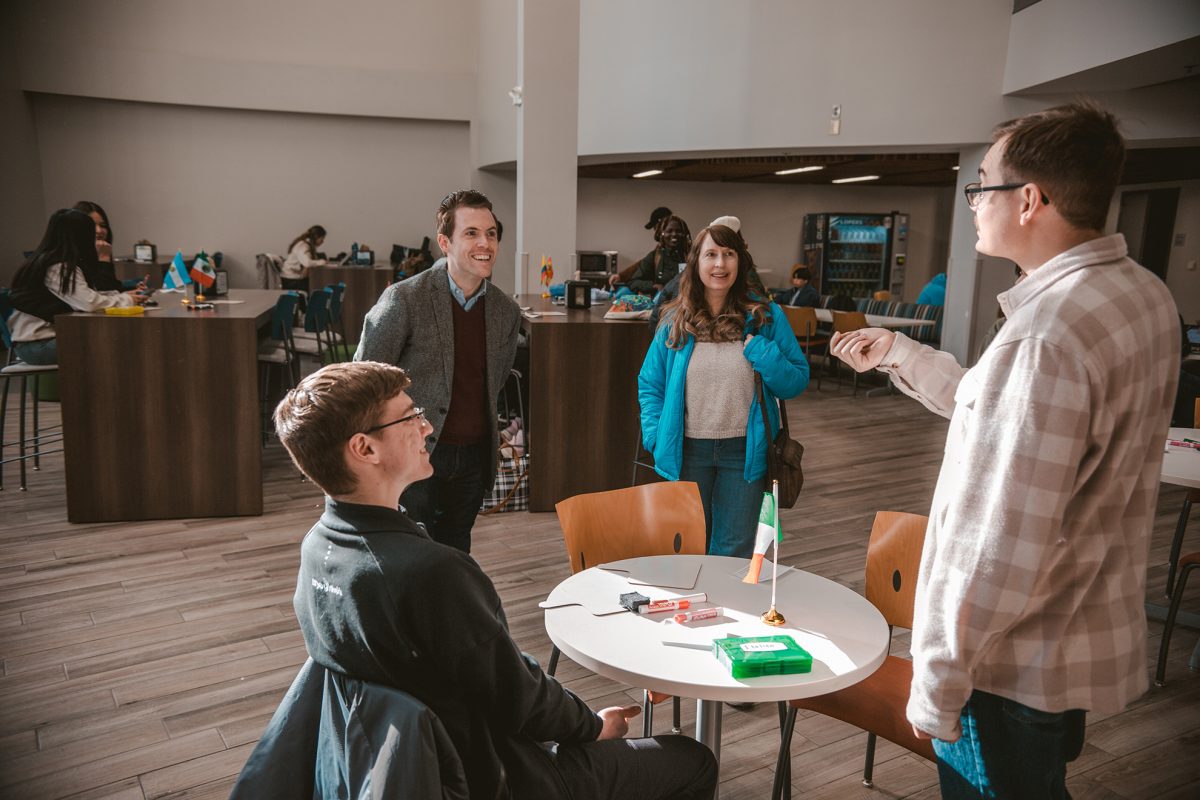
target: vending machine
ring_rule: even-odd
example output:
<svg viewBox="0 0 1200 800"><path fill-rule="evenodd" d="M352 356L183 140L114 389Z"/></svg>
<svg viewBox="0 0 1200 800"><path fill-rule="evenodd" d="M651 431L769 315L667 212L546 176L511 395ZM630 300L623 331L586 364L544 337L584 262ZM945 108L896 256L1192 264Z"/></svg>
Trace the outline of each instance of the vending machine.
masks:
<svg viewBox="0 0 1200 800"><path fill-rule="evenodd" d="M903 296L908 232L908 214L893 211L883 214L851 213L817 213L804 215L801 261L811 269L821 294L845 294L855 298L870 297L877 291L888 290L895 300Z"/></svg>

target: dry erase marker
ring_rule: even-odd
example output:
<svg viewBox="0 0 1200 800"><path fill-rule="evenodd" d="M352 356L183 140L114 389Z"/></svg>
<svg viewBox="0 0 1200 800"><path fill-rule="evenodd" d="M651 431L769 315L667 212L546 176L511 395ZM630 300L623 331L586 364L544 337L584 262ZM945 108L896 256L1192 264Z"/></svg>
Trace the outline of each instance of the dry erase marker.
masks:
<svg viewBox="0 0 1200 800"><path fill-rule="evenodd" d="M688 609L692 602L703 602L708 599L704 592L682 597L651 601L638 607L638 614L644 614Z"/></svg>
<svg viewBox="0 0 1200 800"><path fill-rule="evenodd" d="M720 607L713 607L692 611L686 611L675 615L673 620L677 623L682 623L715 618L722 615L724 609Z"/></svg>
<svg viewBox="0 0 1200 800"><path fill-rule="evenodd" d="M1188 448L1200 450L1200 444L1186 440L1168 440L1166 445L1175 447Z"/></svg>

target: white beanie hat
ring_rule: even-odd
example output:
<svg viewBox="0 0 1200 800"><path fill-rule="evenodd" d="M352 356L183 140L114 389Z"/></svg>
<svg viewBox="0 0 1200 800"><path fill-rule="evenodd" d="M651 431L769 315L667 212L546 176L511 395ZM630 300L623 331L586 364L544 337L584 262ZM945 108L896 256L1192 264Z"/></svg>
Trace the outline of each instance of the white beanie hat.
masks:
<svg viewBox="0 0 1200 800"><path fill-rule="evenodd" d="M740 221L737 217L728 215L724 216L721 216L715 219L710 223L709 227L717 225L722 225L728 227L736 233L740 232Z"/></svg>

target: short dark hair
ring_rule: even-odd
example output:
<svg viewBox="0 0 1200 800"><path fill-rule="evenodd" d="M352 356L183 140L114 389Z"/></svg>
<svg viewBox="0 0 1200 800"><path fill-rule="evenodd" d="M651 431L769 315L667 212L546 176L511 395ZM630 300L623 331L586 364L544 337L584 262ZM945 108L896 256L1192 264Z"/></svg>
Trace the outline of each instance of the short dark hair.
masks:
<svg viewBox="0 0 1200 800"><path fill-rule="evenodd" d="M807 266L797 265L793 269L791 275L793 279L798 279L807 281L811 281L812 278L811 271Z"/></svg>
<svg viewBox="0 0 1200 800"><path fill-rule="evenodd" d="M274 423L278 437L301 472L329 495L345 495L355 490L357 481L345 461L344 446L351 437L377 424L386 404L412 384L404 369L378 362L362 361L331 364L304 378L296 388L288 392L274 411Z"/></svg>
<svg viewBox="0 0 1200 800"><path fill-rule="evenodd" d="M1100 230L1104 228L1109 205L1123 171L1126 147L1114 116L1093 103L1081 101L1029 114L1000 124L994 131L994 142L1004 141L1004 150L1000 162L1004 173L1003 182L1022 180L1036 183L1065 220L1077 229Z"/></svg>
<svg viewBox="0 0 1200 800"><path fill-rule="evenodd" d="M455 224L456 210L461 207L482 208L492 212L493 218L496 219L493 207L489 198L482 193L472 189L465 189L452 192L441 201L436 216L436 233L452 238Z"/></svg>

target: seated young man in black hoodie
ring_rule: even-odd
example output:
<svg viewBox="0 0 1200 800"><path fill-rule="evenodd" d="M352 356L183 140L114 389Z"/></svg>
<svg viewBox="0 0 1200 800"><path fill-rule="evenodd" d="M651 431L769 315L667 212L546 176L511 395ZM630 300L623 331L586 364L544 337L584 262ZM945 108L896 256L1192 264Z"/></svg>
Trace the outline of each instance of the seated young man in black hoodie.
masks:
<svg viewBox="0 0 1200 800"><path fill-rule="evenodd" d="M437 714L453 741L466 770L471 798L622 798L712 798L717 778L716 760L706 747L684 736L623 739L637 705L593 711L519 650L509 633L501 602L491 581L468 554L435 542L396 505L405 487L432 474L425 442L431 427L405 391L412 383L402 369L370 361L332 364L304 379L275 409L275 425L280 438L300 470L327 493L325 512L304 539L294 607L309 654L322 666L365 681L389 685L416 696Z"/></svg>

